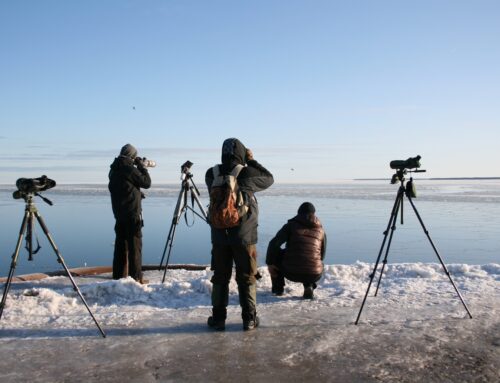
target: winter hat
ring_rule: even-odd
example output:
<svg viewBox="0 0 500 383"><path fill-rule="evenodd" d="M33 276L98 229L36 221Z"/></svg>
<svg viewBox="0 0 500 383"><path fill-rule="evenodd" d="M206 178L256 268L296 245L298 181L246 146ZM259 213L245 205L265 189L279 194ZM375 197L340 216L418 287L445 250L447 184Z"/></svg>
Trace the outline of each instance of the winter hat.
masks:
<svg viewBox="0 0 500 383"><path fill-rule="evenodd" d="M308 215L316 213L315 212L315 208L313 204L309 202L305 202L301 204L298 210L298 214L304 215Z"/></svg>
<svg viewBox="0 0 500 383"><path fill-rule="evenodd" d="M132 158L133 160L137 155L137 150L134 146L130 144L126 144L121 148L120 155Z"/></svg>

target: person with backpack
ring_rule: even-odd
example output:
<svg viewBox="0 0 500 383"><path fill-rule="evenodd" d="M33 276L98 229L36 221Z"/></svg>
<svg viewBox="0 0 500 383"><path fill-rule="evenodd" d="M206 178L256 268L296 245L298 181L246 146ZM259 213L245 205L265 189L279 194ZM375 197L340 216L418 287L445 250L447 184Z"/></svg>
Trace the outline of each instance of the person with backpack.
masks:
<svg viewBox="0 0 500 383"><path fill-rule="evenodd" d="M148 281L143 279L142 266L142 227L143 227L141 202L144 197L140 189L148 189L151 185L151 179L147 169L141 158L137 157L137 149L129 143L122 147L119 155L110 166L108 188L110 192L113 212L116 221L115 226L116 237L115 242L113 264L113 279L118 279L130 276L137 281L144 284Z"/></svg>
<svg viewBox="0 0 500 383"><path fill-rule="evenodd" d="M317 281L321 278L323 271L323 262L326 250L326 236L321 223L315 214L315 206L309 202L304 202L299 208L296 216L289 220L269 243L266 256L266 260L272 283L272 293L279 296L284 294L285 278L295 282L303 283L304 288L303 299L313 299ZM285 243L285 249L280 248Z"/></svg>
<svg viewBox="0 0 500 383"><path fill-rule="evenodd" d="M213 286L211 298L212 302L212 313L207 322L208 326L219 331L224 331L225 327L229 294L229 283L232 275L233 261L236 268L236 280L238 288L244 330L254 330L259 324L256 309L256 280L258 276L256 245L257 241L258 205L254 193L264 190L271 186L274 181L272 174L254 159L252 151L248 149L236 138L229 138L224 141L222 148L222 163L206 170L205 180L210 196L210 202L208 216L211 229L212 255L211 267L213 274L211 281Z"/></svg>

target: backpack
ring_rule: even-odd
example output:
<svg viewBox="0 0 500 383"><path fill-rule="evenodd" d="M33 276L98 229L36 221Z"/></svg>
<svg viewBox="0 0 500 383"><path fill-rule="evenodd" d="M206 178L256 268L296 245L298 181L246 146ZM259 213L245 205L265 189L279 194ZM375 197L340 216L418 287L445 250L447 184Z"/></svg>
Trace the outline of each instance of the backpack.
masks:
<svg viewBox="0 0 500 383"><path fill-rule="evenodd" d="M242 217L246 215L248 207L245 203L242 192L238 189L237 178L239 174L244 167L243 165L236 165L230 173L226 175L221 175L218 164L213 167L214 180L211 187L210 196L210 201L208 214L210 224L215 228L224 229L238 226Z"/></svg>

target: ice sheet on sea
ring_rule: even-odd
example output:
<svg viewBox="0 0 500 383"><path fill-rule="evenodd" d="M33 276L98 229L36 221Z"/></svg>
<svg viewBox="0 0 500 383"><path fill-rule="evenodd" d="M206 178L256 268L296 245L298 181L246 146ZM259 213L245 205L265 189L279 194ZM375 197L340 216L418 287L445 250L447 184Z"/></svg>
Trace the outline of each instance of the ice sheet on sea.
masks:
<svg viewBox="0 0 500 383"><path fill-rule="evenodd" d="M276 184L272 187L260 193L261 196L272 196L322 198L357 199L393 199L397 193L398 185L392 185L386 180L362 181L343 180L326 184ZM420 180L416 180L418 199L436 201L475 202L500 202L500 180ZM48 191L46 195L82 195L89 196L110 195L106 184L76 184L66 185L62 184ZM180 189L180 184L157 184L145 192L151 197L177 197ZM7 185L0 185L0 192L13 192L13 187ZM207 195L206 186L201 181L198 187L203 196Z"/></svg>

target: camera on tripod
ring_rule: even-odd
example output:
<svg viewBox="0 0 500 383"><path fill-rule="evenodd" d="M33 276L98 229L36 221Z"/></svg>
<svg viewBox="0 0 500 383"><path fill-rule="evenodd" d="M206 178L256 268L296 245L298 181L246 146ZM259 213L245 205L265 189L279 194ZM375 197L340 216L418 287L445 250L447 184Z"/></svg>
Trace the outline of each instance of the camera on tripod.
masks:
<svg viewBox="0 0 500 383"><path fill-rule="evenodd" d="M181 173L185 174L189 173L191 168L193 164L192 162L188 160L183 164L181 166Z"/></svg>
<svg viewBox="0 0 500 383"><path fill-rule="evenodd" d="M46 225L35 204L34 197L38 195L46 204L52 205L51 201L38 193L54 187L57 183L45 175L37 178L19 178L16 182L17 190L13 194L13 199L24 199L26 203L25 211L14 253L12 257L11 265L0 304L0 319L1 319L9 291L13 278L23 238L25 237L26 243L25 247L29 254L28 261L32 261L34 256L41 248L38 238L35 231L35 222L38 222L56 255L58 261L64 269L73 286L74 291L76 291L95 323L103 337L107 336L98 323L74 279L56 245ZM36 248L33 243L33 239L36 239Z"/></svg>
<svg viewBox="0 0 500 383"><path fill-rule="evenodd" d="M467 307L444 262L435 246L423 221L415 206L412 199L416 197L416 189L412 178L405 184L405 176L408 172L413 173L426 172L426 170L419 170L421 155L417 156L408 158L407 160L395 160L390 162L391 169L396 169L396 173L392 177L391 184L400 183L389 221L384 232L384 238L381 246L372 272L369 276L370 280L357 317L354 324L358 324L361 314L369 293L374 278L377 273L381 256L385 248L385 256L383 260L376 289L374 296L377 296L381 281L387 262L389 252L399 213L402 226L404 222L403 217L403 201L406 196L420 224L444 270L469 316L472 320L472 315Z"/></svg>
<svg viewBox="0 0 500 383"><path fill-rule="evenodd" d="M159 269L161 271L165 255L167 255L166 262L162 282L164 284L172 249L177 226L183 214L188 227L193 225L195 216L197 216L208 223L207 213L199 198L200 193L193 179L193 174L189 171L194 164L189 160L181 165L181 188L174 212L172 222L168 234L167 239L160 262ZM189 225L186 213L189 209L193 214L193 222ZM188 194L191 198L191 207L188 203ZM200 211L199 213L195 209L195 201Z"/></svg>
<svg viewBox="0 0 500 383"><path fill-rule="evenodd" d="M35 194L39 192L47 190L56 186L56 182L45 175L40 176L42 177L34 178L20 178L16 181L16 185L17 189L13 194L13 199L20 199L25 197L30 194Z"/></svg>
<svg viewBox="0 0 500 383"><path fill-rule="evenodd" d="M407 158L409 159L403 160L394 160L390 162L390 165L391 169L405 170L406 169L414 169L420 168L421 164L420 163L421 155L416 155L418 156Z"/></svg>
<svg viewBox="0 0 500 383"><path fill-rule="evenodd" d="M421 156L417 154L417 156L409 158L405 160L394 160L390 162L390 169L397 169L396 173L392 176L391 180L391 184L395 184L399 182L403 182L405 180L404 175L406 175L408 171L417 173L422 172L426 172L426 170L417 170L421 166L420 162Z"/></svg>
<svg viewBox="0 0 500 383"><path fill-rule="evenodd" d="M190 170L193 164L190 160L187 161L181 165L181 180L183 181L187 179L191 179L193 175L191 174Z"/></svg>

